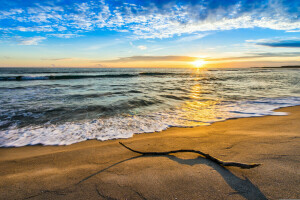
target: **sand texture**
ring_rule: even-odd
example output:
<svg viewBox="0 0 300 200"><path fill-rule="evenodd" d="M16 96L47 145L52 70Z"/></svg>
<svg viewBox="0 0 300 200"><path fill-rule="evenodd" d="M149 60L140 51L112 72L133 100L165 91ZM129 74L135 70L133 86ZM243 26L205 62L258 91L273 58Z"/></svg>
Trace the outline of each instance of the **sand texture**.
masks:
<svg viewBox="0 0 300 200"><path fill-rule="evenodd" d="M193 128L171 128L163 132L137 135L129 139L115 140L102 142L93 140L66 146L31 146L16 148L0 148L0 199L107 199L111 200L118 199L249 199L300 199L300 106L279 109L279 111L289 112L289 116L269 116L252 118L234 119L223 122L214 123L213 125ZM223 160L250 163L261 163L261 166L251 169L242 169L234 167L222 167L196 154L190 153L179 153L163 156L141 156L126 149L120 145L119 141L137 150L146 151L167 151L181 149L193 149L202 151Z"/></svg>

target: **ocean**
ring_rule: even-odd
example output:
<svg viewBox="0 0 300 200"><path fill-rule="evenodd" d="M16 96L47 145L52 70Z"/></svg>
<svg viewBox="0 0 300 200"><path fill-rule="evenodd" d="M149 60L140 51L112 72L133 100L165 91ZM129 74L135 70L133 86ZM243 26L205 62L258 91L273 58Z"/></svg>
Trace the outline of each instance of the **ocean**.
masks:
<svg viewBox="0 0 300 200"><path fill-rule="evenodd" d="M287 113L272 111L277 108L300 105L300 69L268 68L224 69L155 69L151 68L137 69L127 69L47 68L0 68L0 147L15 147L40 144L45 145L67 145L91 139L106 140L131 137L135 134L161 131L171 127L191 127L209 125L216 122L234 118L255 117L267 115L286 115Z"/></svg>

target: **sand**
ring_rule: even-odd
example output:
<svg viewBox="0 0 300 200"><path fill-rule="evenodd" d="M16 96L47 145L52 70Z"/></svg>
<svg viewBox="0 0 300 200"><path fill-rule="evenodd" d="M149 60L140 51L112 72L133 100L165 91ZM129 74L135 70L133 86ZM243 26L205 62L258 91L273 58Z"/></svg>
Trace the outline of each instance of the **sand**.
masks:
<svg viewBox="0 0 300 200"><path fill-rule="evenodd" d="M300 106L279 109L290 114L286 116L269 116L252 118L234 119L216 123L210 126L191 128L171 128L163 132L137 135L129 139L106 141L102 142L93 140L66 146L31 146L16 148L0 148L0 199L179 199L296 199L300 197ZM119 141L135 149L145 151L164 151L180 149L193 149L203 151L223 160L250 163L261 163L262 165L253 169L241 169L234 167L222 167L193 153L180 153L167 156L155 156L141 157L118 144Z"/></svg>

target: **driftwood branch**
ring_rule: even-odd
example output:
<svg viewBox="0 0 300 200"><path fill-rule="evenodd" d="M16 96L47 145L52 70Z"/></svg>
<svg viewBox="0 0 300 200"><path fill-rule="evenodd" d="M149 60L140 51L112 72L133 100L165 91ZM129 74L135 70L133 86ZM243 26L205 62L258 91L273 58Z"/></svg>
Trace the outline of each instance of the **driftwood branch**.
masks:
<svg viewBox="0 0 300 200"><path fill-rule="evenodd" d="M192 150L187 150L183 149L181 150L177 150L162 152L145 152L134 150L120 142L119 142L122 146L131 151L139 154L146 155L152 155L156 156L161 155L167 155L175 153L183 152L187 152L196 153L201 155L207 159L212 161L222 166L232 166L239 167L244 169L248 169L256 167L260 165L261 164L248 164L233 162L228 162L222 161L218 159L200 151Z"/></svg>

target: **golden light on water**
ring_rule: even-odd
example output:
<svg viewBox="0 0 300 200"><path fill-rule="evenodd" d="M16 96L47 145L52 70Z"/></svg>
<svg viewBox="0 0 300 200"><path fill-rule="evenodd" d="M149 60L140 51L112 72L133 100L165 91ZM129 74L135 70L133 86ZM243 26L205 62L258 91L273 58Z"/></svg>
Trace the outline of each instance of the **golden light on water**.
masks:
<svg viewBox="0 0 300 200"><path fill-rule="evenodd" d="M202 90L202 88L200 84L198 84L194 85L191 89L190 98L195 99L199 99L202 97L200 97Z"/></svg>
<svg viewBox="0 0 300 200"><path fill-rule="evenodd" d="M191 64L195 66L193 67L199 68L203 67L206 63L206 61L202 60L197 60L191 63Z"/></svg>
<svg viewBox="0 0 300 200"><path fill-rule="evenodd" d="M202 95L202 93L208 93L204 86L198 83L189 87L190 94L189 95L190 99L185 101L180 106L176 107L179 112L175 114L173 120L179 124L183 124L186 126L192 126L207 125L211 122L218 121L228 118L228 112L225 112L220 109L220 100L211 98L207 98L207 97Z"/></svg>

